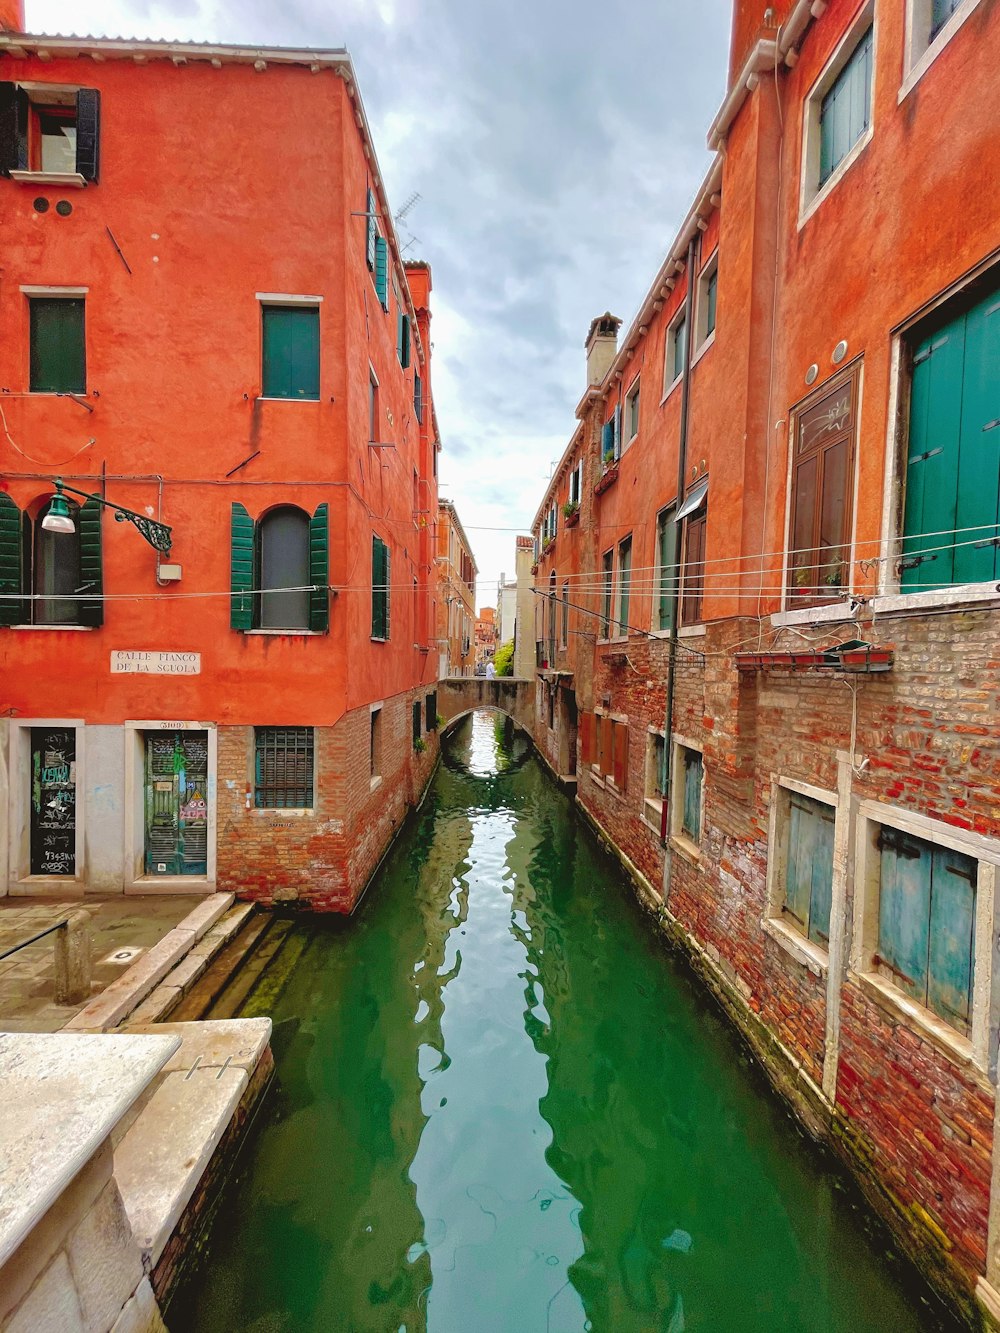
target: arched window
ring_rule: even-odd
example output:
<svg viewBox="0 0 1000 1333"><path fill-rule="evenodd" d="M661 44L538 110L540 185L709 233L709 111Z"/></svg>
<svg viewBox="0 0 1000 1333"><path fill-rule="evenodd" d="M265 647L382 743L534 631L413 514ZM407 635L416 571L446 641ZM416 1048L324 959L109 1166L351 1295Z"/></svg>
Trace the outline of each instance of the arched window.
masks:
<svg viewBox="0 0 1000 1333"><path fill-rule="evenodd" d="M309 557L309 515L295 506L280 506L266 513L258 524L259 598L259 628L306 629L310 628L309 609L310 562ZM293 588L299 591L268 591Z"/></svg>
<svg viewBox="0 0 1000 1333"><path fill-rule="evenodd" d="M73 533L46 531L42 524L51 507L51 498L42 503L34 519L25 513L23 530L25 546L23 560L26 588L35 595L29 603L30 610L23 617L25 623L51 625L80 623L81 560L79 507L71 501L66 501L74 527Z"/></svg>

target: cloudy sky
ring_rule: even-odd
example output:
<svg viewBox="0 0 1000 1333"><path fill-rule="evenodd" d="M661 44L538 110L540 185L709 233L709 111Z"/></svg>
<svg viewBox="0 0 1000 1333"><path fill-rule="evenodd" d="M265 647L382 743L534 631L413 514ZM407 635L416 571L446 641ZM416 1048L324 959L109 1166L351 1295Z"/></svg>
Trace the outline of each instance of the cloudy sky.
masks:
<svg viewBox="0 0 1000 1333"><path fill-rule="evenodd" d="M585 385L583 341L592 318L609 308L630 322L708 166L705 132L724 95L731 0L636 0L628 5L587 0L196 0L27 0L30 30L236 42L349 47L393 208L421 194L399 231L409 256L429 260L433 270L433 384L442 439L441 491L457 504L480 567L479 605L495 603L498 573L513 575L514 530L527 531L553 467L575 427L573 411Z"/></svg>

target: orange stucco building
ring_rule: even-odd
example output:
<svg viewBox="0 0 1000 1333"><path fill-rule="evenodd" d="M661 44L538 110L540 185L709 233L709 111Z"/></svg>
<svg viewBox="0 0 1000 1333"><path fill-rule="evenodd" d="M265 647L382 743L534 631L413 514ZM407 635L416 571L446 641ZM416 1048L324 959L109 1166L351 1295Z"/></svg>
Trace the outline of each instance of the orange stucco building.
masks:
<svg viewBox="0 0 1000 1333"><path fill-rule="evenodd" d="M164 42L40 37L0 33L0 216L5 237L0 265L0 622L4 882L9 893L234 889L244 895L335 910L350 909L429 772L434 748L413 745L436 726L433 557L437 436L429 368L430 270L403 263L350 57L344 50L270 50ZM63 478L73 532L50 532L54 478Z"/></svg>
<svg viewBox="0 0 1000 1333"><path fill-rule="evenodd" d="M536 739L555 771L577 786L579 805L621 855L659 922L680 941L814 1132L827 1135L923 1269L961 1305L1000 1320L1000 1205L995 1051L1000 1043L997 875L1000 868L1000 698L996 686L1000 477L1000 11L988 0L835 0L825 3L736 0L727 94L708 135L713 161L639 311L622 335L613 316L596 319L588 338L588 385L577 408L578 425L536 513Z"/></svg>
<svg viewBox="0 0 1000 1333"><path fill-rule="evenodd" d="M475 617L475 595L477 568L471 545L454 505L450 500L440 499L436 536L437 562L437 638L440 678L474 674L476 660Z"/></svg>

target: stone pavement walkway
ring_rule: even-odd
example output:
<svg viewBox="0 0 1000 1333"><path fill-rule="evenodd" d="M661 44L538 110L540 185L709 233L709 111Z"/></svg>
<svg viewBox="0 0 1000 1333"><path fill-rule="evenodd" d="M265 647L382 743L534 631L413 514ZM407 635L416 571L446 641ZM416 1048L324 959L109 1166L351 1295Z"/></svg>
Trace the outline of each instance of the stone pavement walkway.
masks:
<svg viewBox="0 0 1000 1333"><path fill-rule="evenodd" d="M88 897L81 899L0 897L0 953L82 908L91 916L93 972L92 994L97 994L203 901L204 895L117 897ZM61 1028L84 1005L60 1006L55 1003L54 935L50 935L0 962L0 1031L52 1032Z"/></svg>

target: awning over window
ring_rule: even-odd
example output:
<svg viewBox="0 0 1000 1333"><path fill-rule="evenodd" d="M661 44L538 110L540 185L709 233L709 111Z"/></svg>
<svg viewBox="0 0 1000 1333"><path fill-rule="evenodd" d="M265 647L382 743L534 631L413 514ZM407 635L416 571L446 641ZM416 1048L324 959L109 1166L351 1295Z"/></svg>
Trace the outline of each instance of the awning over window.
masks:
<svg viewBox="0 0 1000 1333"><path fill-rule="evenodd" d="M675 521L679 521L693 514L702 507L706 499L709 485L709 480L706 476L694 486L682 503L675 516Z"/></svg>

